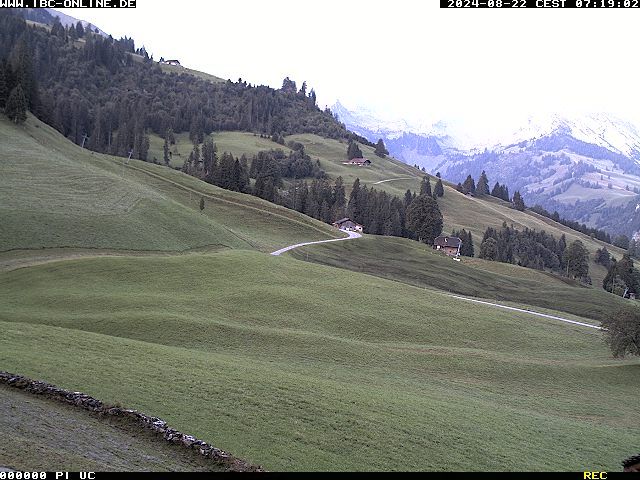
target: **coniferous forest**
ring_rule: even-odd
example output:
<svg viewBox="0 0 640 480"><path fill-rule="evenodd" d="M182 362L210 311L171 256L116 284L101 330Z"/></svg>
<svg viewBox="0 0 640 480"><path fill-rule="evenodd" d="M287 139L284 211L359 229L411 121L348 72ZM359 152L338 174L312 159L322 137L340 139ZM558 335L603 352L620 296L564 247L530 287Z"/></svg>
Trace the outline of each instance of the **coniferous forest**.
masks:
<svg viewBox="0 0 640 480"><path fill-rule="evenodd" d="M26 21L9 10L0 12L0 97L4 103L18 86L23 90L28 109L39 118L55 128L72 141L99 152L127 156L132 150L134 158L147 160L149 131L162 136L170 129L174 132L189 132L193 141L201 144L204 137L214 131L241 130L280 136L297 133L314 133L328 138L354 140L373 145L365 139L350 132L334 118L329 110L323 111L317 108L315 91L307 92L306 82L298 89L295 82L286 77L280 90L264 86L253 86L242 80L214 83L188 74L165 73L143 48L136 49L133 39L127 38L116 40L75 27L64 28L58 21L50 30L27 25Z"/></svg>

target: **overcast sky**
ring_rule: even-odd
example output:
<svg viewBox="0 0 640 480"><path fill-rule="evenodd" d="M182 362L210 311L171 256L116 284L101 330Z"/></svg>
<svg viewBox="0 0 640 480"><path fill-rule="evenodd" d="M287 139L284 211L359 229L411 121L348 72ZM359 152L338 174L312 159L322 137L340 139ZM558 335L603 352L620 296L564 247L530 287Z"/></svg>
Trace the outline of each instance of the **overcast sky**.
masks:
<svg viewBox="0 0 640 480"><path fill-rule="evenodd" d="M155 58L177 58L186 66L236 81L240 77L252 84L266 84L279 89L285 76L316 89L320 106L331 105L338 99L348 107L365 106L390 116L429 121L442 117L480 117L492 119L550 111L562 113L605 111L628 117L640 125L639 65L640 9L439 9L437 0L324 0L316 2L291 0L242 0L234 1L190 0L138 0L136 9L62 9L67 14L90 21L115 37L132 36L138 46L144 45Z"/></svg>

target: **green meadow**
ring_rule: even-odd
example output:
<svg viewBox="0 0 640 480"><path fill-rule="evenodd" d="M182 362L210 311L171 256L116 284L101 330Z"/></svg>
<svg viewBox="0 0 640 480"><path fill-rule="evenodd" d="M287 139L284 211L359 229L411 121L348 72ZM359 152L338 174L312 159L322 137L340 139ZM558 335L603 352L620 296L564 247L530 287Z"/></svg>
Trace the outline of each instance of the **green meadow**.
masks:
<svg viewBox="0 0 640 480"><path fill-rule="evenodd" d="M0 120L0 368L162 417L173 426L269 470L619 470L620 461L633 453L639 439L637 394L638 360L613 360L600 331L450 298L447 291L521 305L594 323L620 302L615 297L540 272L470 258L457 263L409 240L372 237L305 248L277 258L267 253L293 243L341 237L342 233L316 220L248 195L225 191L163 166L91 153L72 144L31 116L23 128ZM598 243L530 213L519 213L498 201L466 197L448 187L442 205L446 228L471 228L477 243L483 229L507 221L581 238L593 252ZM41 439L45 432L25 420L20 435L6 435L3 453L35 459L52 471L78 464L67 446L50 442L40 451L24 439ZM331 175L350 174L337 156L340 144L307 136L298 137ZM411 167L375 158L375 168L357 173L372 183L394 176L410 175ZM229 148L261 149L265 140L249 134L223 133ZM144 463L145 447L126 461L129 466ZM93 447L78 443L73 448L87 461ZM111 438L107 428L91 423L98 437ZM102 458L99 464L115 468L122 463ZM378 184L391 192L406 185ZM205 211L198 210L200 198L205 198Z"/></svg>
<svg viewBox="0 0 640 480"><path fill-rule="evenodd" d="M0 363L3 368L158 415L177 427L271 470L615 470L637 442L638 430L632 419L640 413L635 397L638 361L612 361L598 331L478 305L470 306L436 292L349 271L244 251L228 251L215 254L177 257L105 258L68 261L17 270L0 275L1 331Z"/></svg>

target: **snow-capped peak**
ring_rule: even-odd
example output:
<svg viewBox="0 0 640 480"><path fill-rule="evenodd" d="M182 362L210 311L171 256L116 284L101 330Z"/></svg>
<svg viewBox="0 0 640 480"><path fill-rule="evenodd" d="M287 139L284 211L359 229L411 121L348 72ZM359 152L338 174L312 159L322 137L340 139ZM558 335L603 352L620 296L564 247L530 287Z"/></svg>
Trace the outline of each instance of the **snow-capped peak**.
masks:
<svg viewBox="0 0 640 480"><path fill-rule="evenodd" d="M378 113L369 108L348 109L338 102L331 108L347 126L356 126L384 134L388 138L397 138L405 133L410 133L437 138L443 148L464 151L475 151L488 149L499 149L507 146L557 133L569 135L579 140L605 148L632 158L640 159L640 129L631 122L608 113L589 113L565 115L553 114L538 114L508 117L501 115L491 119L485 118L473 118L469 116L453 118L443 118L436 121L424 120L409 120Z"/></svg>

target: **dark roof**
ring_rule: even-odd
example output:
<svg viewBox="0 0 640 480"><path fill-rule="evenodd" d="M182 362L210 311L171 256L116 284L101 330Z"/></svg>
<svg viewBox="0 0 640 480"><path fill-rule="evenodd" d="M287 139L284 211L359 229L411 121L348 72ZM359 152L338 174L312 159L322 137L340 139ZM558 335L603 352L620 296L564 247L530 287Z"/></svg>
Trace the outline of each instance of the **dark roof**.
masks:
<svg viewBox="0 0 640 480"><path fill-rule="evenodd" d="M457 248L463 243L459 237L454 237L438 236L434 241L434 245L442 248L446 247Z"/></svg>
<svg viewBox="0 0 640 480"><path fill-rule="evenodd" d="M369 160L365 158L354 158L349 161L352 163L362 163L369 162L370 164L370 160Z"/></svg>
<svg viewBox="0 0 640 480"><path fill-rule="evenodd" d="M338 220L335 222L333 222L339 224L343 223L346 223L347 221L351 221L350 218L345 218Z"/></svg>

